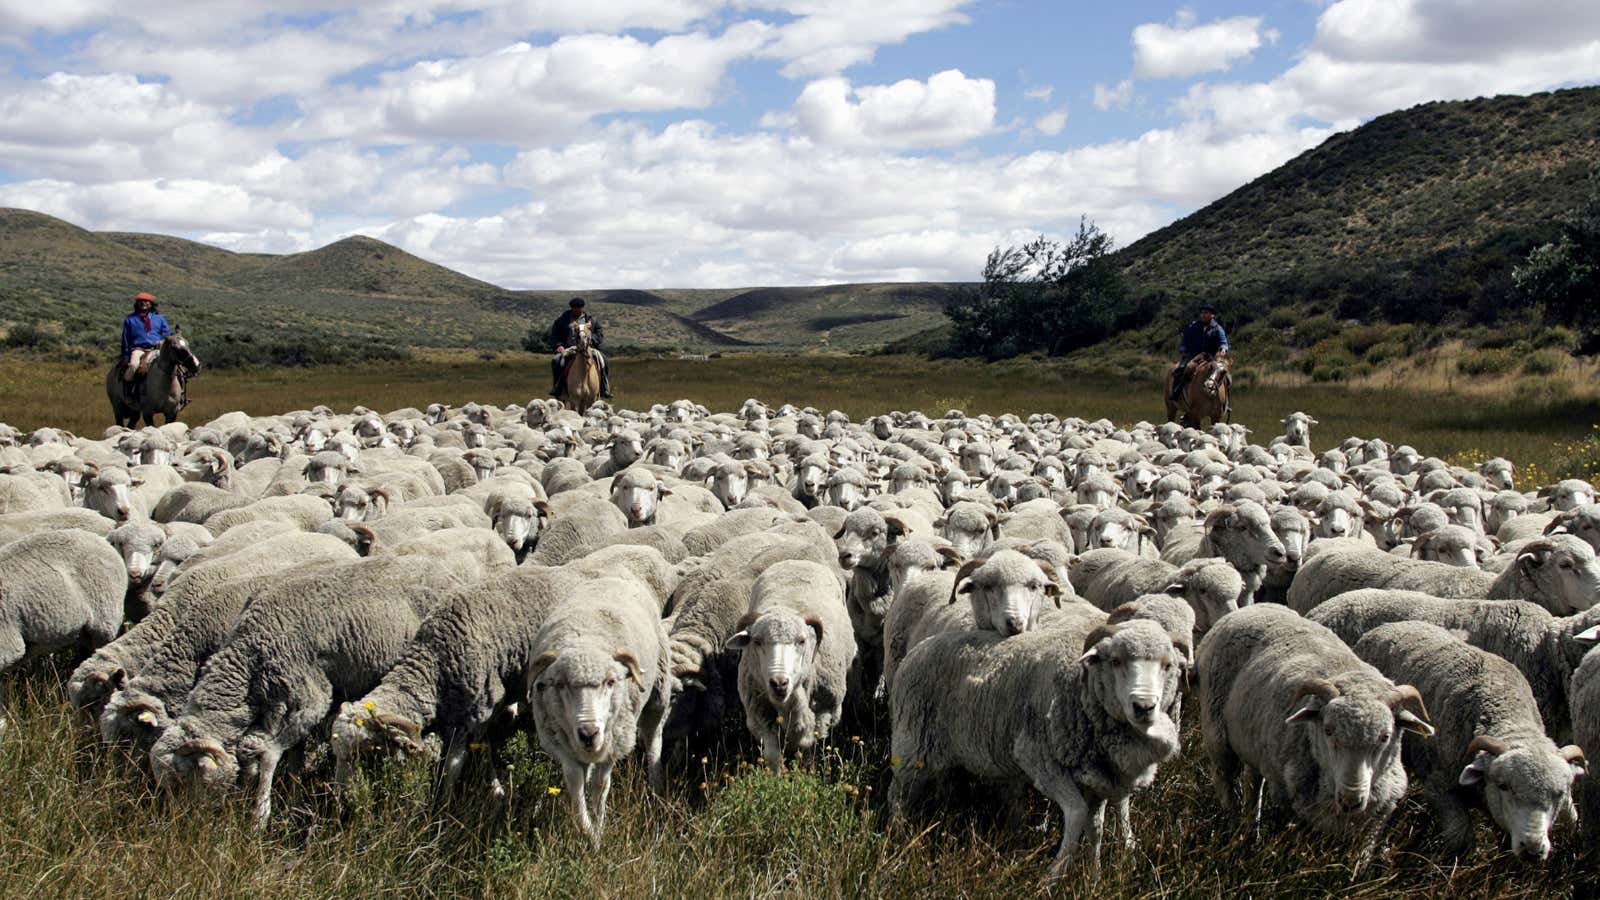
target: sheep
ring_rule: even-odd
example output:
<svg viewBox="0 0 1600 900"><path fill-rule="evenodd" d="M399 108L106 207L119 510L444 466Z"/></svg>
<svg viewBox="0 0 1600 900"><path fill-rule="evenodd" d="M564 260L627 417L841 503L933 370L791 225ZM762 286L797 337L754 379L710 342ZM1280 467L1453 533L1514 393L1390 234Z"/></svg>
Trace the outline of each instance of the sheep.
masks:
<svg viewBox="0 0 1600 900"><path fill-rule="evenodd" d="M996 631L1003 635L1017 635L1033 628L1050 605L1060 609L1063 590L1047 567L1014 550L1001 549L986 557L980 557L964 564L955 576L958 585L949 597L953 602L959 594L970 600L972 628Z"/></svg>
<svg viewBox="0 0 1600 900"><path fill-rule="evenodd" d="M1307 613L1308 618L1329 628L1351 645L1373 627L1395 621L1425 621L1462 634L1468 643L1503 657L1516 665L1530 684L1549 732L1559 738L1568 735L1574 719L1566 689L1590 642L1584 634L1600 622L1600 611L1594 608L1571 616L1555 616L1538 604L1517 600L1443 599L1412 591L1383 589L1361 589L1338 595Z"/></svg>
<svg viewBox="0 0 1600 900"><path fill-rule="evenodd" d="M890 796L891 808L899 815L931 784L953 769L963 769L983 781L1034 785L1063 811L1063 836L1048 873L1059 878L1074 858L1081 838L1098 866L1105 803L1121 800L1153 780L1157 766L1178 753L1178 730L1165 710L1176 693L1183 660L1167 633L1154 622L1141 620L1094 629L1079 649L1049 627L1010 637L984 631L937 634L913 648L898 672L891 696L894 775Z"/></svg>
<svg viewBox="0 0 1600 900"><path fill-rule="evenodd" d="M603 545L614 535L627 529L627 517L609 502L598 498L578 496L563 510L556 512L554 503L549 523L543 530L534 551L527 559L534 564L550 566L562 564L584 556Z"/></svg>
<svg viewBox="0 0 1600 900"><path fill-rule="evenodd" d="M868 487L867 476L853 466L841 466L829 474L825 488L825 499L828 505L837 506L852 512L865 501Z"/></svg>
<svg viewBox="0 0 1600 900"><path fill-rule="evenodd" d="M610 491L611 502L626 516L629 529L656 524L658 508L663 497L671 496L672 492L647 469L634 468L621 472L612 481Z"/></svg>
<svg viewBox="0 0 1600 900"><path fill-rule="evenodd" d="M956 550L966 557L975 556L989 542L1001 536L999 518L994 510L975 502L959 501L948 508L943 517L935 520L933 524L939 536L949 541Z"/></svg>
<svg viewBox="0 0 1600 900"><path fill-rule="evenodd" d="M29 656L54 652L69 647L79 647L86 655L113 640L120 630L128 581L126 567L117 551L103 539L85 531L73 529L32 534L0 547L0 674ZM4 718L0 715L0 731L4 731Z"/></svg>
<svg viewBox="0 0 1600 900"><path fill-rule="evenodd" d="M1309 435L1311 426L1320 424L1317 420L1302 412L1297 411L1279 421L1285 426L1284 438L1285 443L1291 447L1299 447L1310 448L1310 442Z"/></svg>
<svg viewBox="0 0 1600 900"><path fill-rule="evenodd" d="M1289 606L1303 614L1327 599L1350 590L1381 587L1399 590L1416 590L1442 597L1489 599L1527 599L1561 616L1588 609L1600 598L1600 564L1590 546L1572 535L1554 535L1523 546L1514 564L1498 575L1441 563L1399 558L1375 549L1352 548L1316 553L1307 561L1288 591Z"/></svg>
<svg viewBox="0 0 1600 900"><path fill-rule="evenodd" d="M173 533L163 541L156 555L152 572L148 580L148 596L159 600L165 593L171 580L181 567L197 556L206 544L185 533Z"/></svg>
<svg viewBox="0 0 1600 900"><path fill-rule="evenodd" d="M440 734L444 761L441 793L448 793L461 772L470 745L484 738L496 719L512 713L527 697L532 681L530 649L549 612L565 599L578 581L595 573L588 560L607 566L606 577L633 577L662 597L671 590L672 577L664 559L645 550L596 555L561 568L525 567L503 571L456 593L425 619L404 655L369 694L341 706L334 722L332 739L337 781L346 781L361 753L380 750L403 756L420 751L424 730Z"/></svg>
<svg viewBox="0 0 1600 900"><path fill-rule="evenodd" d="M1596 490L1589 482L1579 479L1565 479L1552 486L1541 491L1541 496L1548 496L1552 509L1558 512L1568 511L1581 506L1594 504L1596 500Z"/></svg>
<svg viewBox="0 0 1600 900"><path fill-rule="evenodd" d="M1111 509L1098 512L1089 526L1087 537L1089 547L1106 547L1122 549L1139 556L1154 556L1157 551L1156 544L1148 539L1155 534L1155 530L1145 517L1130 513L1122 509ZM1014 533L1010 520L1005 520L1005 531L1009 535ZM1071 539L1070 530L1066 530L1065 542ZM1064 522L1057 518L1055 524L1064 527Z"/></svg>
<svg viewBox="0 0 1600 900"><path fill-rule="evenodd" d="M734 538L763 531L788 518L782 511L767 507L727 511L711 522L692 528L683 535L683 543L690 556L706 556Z"/></svg>
<svg viewBox="0 0 1600 900"><path fill-rule="evenodd" d="M109 467L95 471L84 487L83 506L117 522L125 522L136 517L147 518L150 510L137 508L132 491L143 484L143 479L133 475L125 468Z"/></svg>
<svg viewBox="0 0 1600 900"><path fill-rule="evenodd" d="M883 618L887 609L888 577L888 554L894 542L906 533L900 520L885 517L871 507L852 511L833 538L838 550L838 563L849 579L846 596L852 627L860 648L858 658L863 691L875 696L879 693L882 670Z"/></svg>
<svg viewBox="0 0 1600 900"><path fill-rule="evenodd" d="M1279 605L1263 604L1242 609L1216 622L1200 643L1196 656L1202 711L1202 736L1219 799L1225 811L1238 810L1236 787L1242 769L1247 769L1246 792L1260 778L1266 794L1320 831L1337 835L1355 833L1360 851L1358 866L1373 854L1382 828L1407 789L1407 778L1401 763L1401 729L1426 737L1434 733L1421 697L1413 685L1397 685L1357 657L1333 632Z"/></svg>
<svg viewBox="0 0 1600 900"><path fill-rule="evenodd" d="M1526 859L1546 859L1550 852L1549 830L1557 816L1570 812L1573 780L1588 769L1582 750L1573 744L1560 748L1547 736L1529 684L1515 666L1496 655L1470 646L1439 626L1421 622L1395 622L1368 631L1353 647L1357 656L1391 678L1414 685L1433 714L1431 721L1437 732L1433 741L1407 741L1402 749L1405 766L1420 781L1445 838L1446 856L1461 856L1471 849L1473 839L1469 807L1482 805L1510 839L1512 852Z"/></svg>
<svg viewBox="0 0 1600 900"><path fill-rule="evenodd" d="M884 620L884 683L892 686L898 665L913 646L932 634L973 627L971 604L953 603L958 571L963 559L954 548L936 545L927 539L916 538L898 542L890 556L890 576L893 595Z"/></svg>
<svg viewBox="0 0 1600 900"><path fill-rule="evenodd" d="M827 567L800 559L776 562L754 581L749 608L725 646L740 653L737 682L748 729L761 745L763 760L776 774L782 771L787 752L808 757L816 743L824 741L842 714L848 678L857 650L839 576Z"/></svg>
<svg viewBox="0 0 1600 900"><path fill-rule="evenodd" d="M1480 568L1492 546L1485 541L1481 533L1463 525L1448 525L1420 535L1412 544L1411 553L1413 558L1438 562L1458 567L1475 569Z"/></svg>
<svg viewBox="0 0 1600 900"><path fill-rule="evenodd" d="M1581 711L1574 719L1573 738L1586 754L1600 756L1600 715L1595 711L1600 710L1600 652L1589 650L1569 680L1569 695L1572 708ZM1592 822L1600 819L1600 789L1591 777L1578 793L1582 805L1580 819L1586 816ZM1586 631L1586 637L1591 644L1600 640L1600 631Z"/></svg>
<svg viewBox="0 0 1600 900"><path fill-rule="evenodd" d="M1249 605L1265 580L1269 566L1286 564L1288 557L1284 546L1272 528L1270 514L1257 503L1247 500L1218 506L1205 517L1203 536L1191 543L1192 534L1174 532L1162 550L1161 559L1176 566L1198 557L1222 557L1236 568L1244 579L1238 602L1239 607Z"/></svg>
<svg viewBox="0 0 1600 900"><path fill-rule="evenodd" d="M185 784L219 791L254 776L254 822L259 829L269 820L272 782L283 754L299 744L341 699L365 695L396 662L429 608L440 605L443 593L463 587L465 580L454 558L395 557L363 560L330 567L290 580L248 605L223 644L208 661L176 720L159 734L149 754L157 783L170 788Z"/></svg>
<svg viewBox="0 0 1600 900"><path fill-rule="evenodd" d="M765 532L740 536L726 542L704 560L685 573L673 595L669 629L672 676L679 684L667 727L670 740L714 730L722 718L735 673L725 645L748 606L754 580L772 564L787 559L804 559L831 566L834 556L833 543L817 525L808 521L786 524Z"/></svg>
<svg viewBox="0 0 1600 900"><path fill-rule="evenodd" d="M581 579L562 603L550 613L531 646L532 689L526 694L541 746L561 763L567 792L580 831L598 848L603 833L612 767L643 739L650 784L659 792L665 789L660 759L665 715L671 700L672 687L668 664L667 634L655 599L641 583L625 579Z"/></svg>
<svg viewBox="0 0 1600 900"><path fill-rule="evenodd" d="M550 506L543 500L505 494L493 494L487 502L487 510L494 530L514 553L516 561L520 564L534 548L550 517Z"/></svg>
<svg viewBox="0 0 1600 900"><path fill-rule="evenodd" d="M244 523L266 520L287 522L304 531L314 531L334 516L328 503L309 495L292 495L279 497L271 497L256 501L248 505L218 512L207 518L202 524L215 535L220 535L229 529Z"/></svg>
<svg viewBox="0 0 1600 900"><path fill-rule="evenodd" d="M1600 552L1600 505L1586 504L1555 514L1544 530L1544 534L1556 534L1563 533L1572 534L1582 539Z"/></svg>
<svg viewBox="0 0 1600 900"><path fill-rule="evenodd" d="M1243 578L1222 558L1201 558L1190 561L1179 567L1160 561L1128 556L1123 550L1121 558L1104 557L1096 564L1096 571L1083 578L1080 595L1098 608L1109 611L1147 594L1172 594L1180 597L1191 606L1196 623L1196 633L1205 633L1217 619L1237 609Z"/></svg>
<svg viewBox="0 0 1600 900"><path fill-rule="evenodd" d="M167 537L166 532L159 526L147 521L134 521L123 525L109 533L106 539L124 561L128 580L128 592L125 604L125 615L131 620L136 620L148 612L146 594L156 570L158 554Z"/></svg>
<svg viewBox="0 0 1600 900"><path fill-rule="evenodd" d="M118 523L101 515L95 511L81 508L58 509L0 515L0 545L4 545L27 535L48 531L71 529L82 530L103 537L116 528Z"/></svg>

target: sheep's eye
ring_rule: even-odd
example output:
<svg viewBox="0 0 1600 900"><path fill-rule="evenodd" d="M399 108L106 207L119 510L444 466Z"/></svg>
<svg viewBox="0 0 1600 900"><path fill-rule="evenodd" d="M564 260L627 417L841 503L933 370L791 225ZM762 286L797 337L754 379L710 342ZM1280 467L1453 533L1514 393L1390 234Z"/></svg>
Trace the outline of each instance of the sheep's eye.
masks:
<svg viewBox="0 0 1600 900"><path fill-rule="evenodd" d="M1381 747L1386 745L1390 742L1392 735L1386 733L1379 738L1378 745Z"/></svg>
<svg viewBox="0 0 1600 900"><path fill-rule="evenodd" d="M1329 727L1325 727L1324 730L1325 736L1332 738L1334 731L1331 726Z"/></svg>
<svg viewBox="0 0 1600 900"><path fill-rule="evenodd" d="M605 686L609 688L615 686L617 680L615 676L609 676L605 682Z"/></svg>
<svg viewBox="0 0 1600 900"><path fill-rule="evenodd" d="M1567 569L1572 569L1572 564L1567 561L1562 561L1559 565L1560 568Z"/></svg>
<svg viewBox="0 0 1600 900"><path fill-rule="evenodd" d="M543 682L538 682L540 683L536 683L535 688L536 692L543 693L547 687L547 683Z"/></svg>
<svg viewBox="0 0 1600 900"><path fill-rule="evenodd" d="M1111 665L1116 668L1121 668L1123 665L1123 660L1119 658L1113 658L1111 661Z"/></svg>

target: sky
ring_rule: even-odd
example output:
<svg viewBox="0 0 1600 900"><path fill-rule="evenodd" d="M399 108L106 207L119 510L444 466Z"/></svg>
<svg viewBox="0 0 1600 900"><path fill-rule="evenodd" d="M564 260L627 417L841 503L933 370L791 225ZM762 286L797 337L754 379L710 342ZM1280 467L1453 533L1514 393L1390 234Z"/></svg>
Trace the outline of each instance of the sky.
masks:
<svg viewBox="0 0 1600 900"><path fill-rule="evenodd" d="M1600 15L1595 0L1288 0L1175 3L1026 0L282 0L140 0L0 0L0 204L42 211L92 229L173 233L240 251L301 252L359 232L506 288L720 287L977 278L989 249L1072 232L1084 216L1125 245L1374 116L1420 103L1600 83Z"/></svg>

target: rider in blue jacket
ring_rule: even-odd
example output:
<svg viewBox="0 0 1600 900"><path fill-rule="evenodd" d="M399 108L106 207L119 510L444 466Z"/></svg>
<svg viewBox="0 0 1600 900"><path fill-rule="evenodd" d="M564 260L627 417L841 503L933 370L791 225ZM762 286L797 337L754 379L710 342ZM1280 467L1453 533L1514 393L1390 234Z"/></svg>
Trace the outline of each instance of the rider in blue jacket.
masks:
<svg viewBox="0 0 1600 900"><path fill-rule="evenodd" d="M1173 399L1180 398L1191 374L1196 360L1202 357L1211 358L1227 351L1229 347L1226 332L1216 318L1217 310L1209 305L1202 305L1198 311L1198 318L1184 329L1181 335L1179 358L1173 382Z"/></svg>
<svg viewBox="0 0 1600 900"><path fill-rule="evenodd" d="M142 364L146 364L165 336L173 333L166 320L158 313L155 299L150 293L140 293L135 296L133 312L125 318L122 333L122 342L121 358L124 366L122 378L125 383L133 383Z"/></svg>

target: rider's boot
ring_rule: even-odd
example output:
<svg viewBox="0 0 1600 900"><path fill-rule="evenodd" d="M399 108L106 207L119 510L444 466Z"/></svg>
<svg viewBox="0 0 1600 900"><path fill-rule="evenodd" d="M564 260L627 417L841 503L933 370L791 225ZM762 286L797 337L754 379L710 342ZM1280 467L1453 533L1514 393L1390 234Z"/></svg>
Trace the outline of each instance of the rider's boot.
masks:
<svg viewBox="0 0 1600 900"><path fill-rule="evenodd" d="M561 397L564 387L560 361L558 360L552 364L552 386L548 392L550 397Z"/></svg>
<svg viewBox="0 0 1600 900"><path fill-rule="evenodd" d="M601 377L601 392L600 396L605 399L612 399L614 396L611 390L608 367L602 368Z"/></svg>

